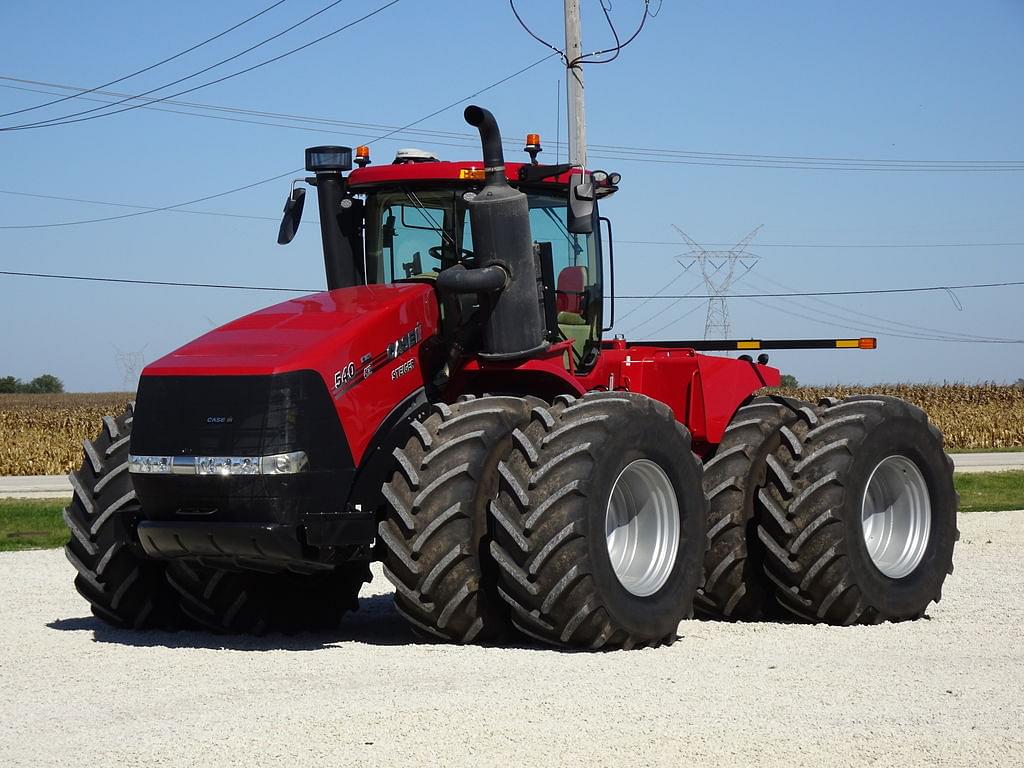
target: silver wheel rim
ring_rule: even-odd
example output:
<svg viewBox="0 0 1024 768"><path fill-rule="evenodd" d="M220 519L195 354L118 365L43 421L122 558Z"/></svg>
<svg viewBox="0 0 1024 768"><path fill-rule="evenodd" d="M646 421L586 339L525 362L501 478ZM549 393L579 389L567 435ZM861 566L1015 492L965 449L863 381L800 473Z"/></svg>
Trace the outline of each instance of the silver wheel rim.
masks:
<svg viewBox="0 0 1024 768"><path fill-rule="evenodd" d="M886 576L893 579L904 578L914 571L921 562L929 541L931 522L931 501L927 485L918 465L900 454L884 458L874 469L868 479L862 502L862 531L867 550L874 565Z"/></svg>
<svg viewBox="0 0 1024 768"><path fill-rule="evenodd" d="M613 486L607 507L605 520L607 549L614 572L622 586L633 595L644 597L654 594L666 583L675 566L679 545L679 506L675 491L667 475L659 465L647 459L639 459L628 464L620 473Z"/></svg>

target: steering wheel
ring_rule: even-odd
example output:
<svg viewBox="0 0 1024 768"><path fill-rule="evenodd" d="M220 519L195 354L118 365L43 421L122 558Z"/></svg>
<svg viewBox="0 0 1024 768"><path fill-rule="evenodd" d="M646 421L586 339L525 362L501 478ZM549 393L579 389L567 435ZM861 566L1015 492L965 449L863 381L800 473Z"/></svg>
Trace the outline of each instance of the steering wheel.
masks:
<svg viewBox="0 0 1024 768"><path fill-rule="evenodd" d="M440 262L451 261L451 259L443 253L443 248L440 246L434 246L427 249L430 256ZM475 255L472 251L464 249L458 249L462 260L475 260Z"/></svg>

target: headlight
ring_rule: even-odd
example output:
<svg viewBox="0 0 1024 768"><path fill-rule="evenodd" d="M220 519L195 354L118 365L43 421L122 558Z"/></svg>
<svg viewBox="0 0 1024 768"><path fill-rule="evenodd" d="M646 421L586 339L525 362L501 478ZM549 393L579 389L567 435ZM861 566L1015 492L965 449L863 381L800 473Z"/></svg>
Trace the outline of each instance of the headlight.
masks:
<svg viewBox="0 0 1024 768"><path fill-rule="evenodd" d="M307 470L309 465L308 457L303 450L288 453L257 457L187 456L129 456L129 472L135 474L161 474L219 476L239 476L296 474Z"/></svg>

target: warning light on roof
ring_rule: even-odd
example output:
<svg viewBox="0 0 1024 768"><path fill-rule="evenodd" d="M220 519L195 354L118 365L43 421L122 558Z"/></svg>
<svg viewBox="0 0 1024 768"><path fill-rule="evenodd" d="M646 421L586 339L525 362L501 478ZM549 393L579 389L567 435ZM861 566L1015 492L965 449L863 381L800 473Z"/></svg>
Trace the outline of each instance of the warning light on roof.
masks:
<svg viewBox="0 0 1024 768"><path fill-rule="evenodd" d="M361 146L358 146L355 151L355 162L359 167L363 167L371 163L369 147L365 145Z"/></svg>
<svg viewBox="0 0 1024 768"><path fill-rule="evenodd" d="M867 337L865 338L859 338L859 348L867 350L873 350L877 348L877 338Z"/></svg>
<svg viewBox="0 0 1024 768"><path fill-rule="evenodd" d="M536 133L528 133L526 139L526 144L524 150L526 152L530 155L532 165L538 165L537 155L542 151L540 134Z"/></svg>

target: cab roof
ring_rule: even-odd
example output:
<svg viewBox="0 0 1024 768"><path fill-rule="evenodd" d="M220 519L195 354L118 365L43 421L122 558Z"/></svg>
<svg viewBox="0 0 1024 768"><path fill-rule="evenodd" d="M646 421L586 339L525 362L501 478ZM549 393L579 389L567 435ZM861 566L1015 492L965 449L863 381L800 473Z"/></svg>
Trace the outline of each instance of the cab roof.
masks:
<svg viewBox="0 0 1024 768"><path fill-rule="evenodd" d="M355 188L406 182L440 181L444 182L461 181L467 184L479 183L483 181L484 164L481 159L471 161L438 161L397 163L382 165L370 165L352 170L347 177L347 183L350 188ZM571 172L567 171L559 175L530 184L567 188ZM519 169L530 164L518 162L505 162L505 175L510 183L519 183Z"/></svg>

